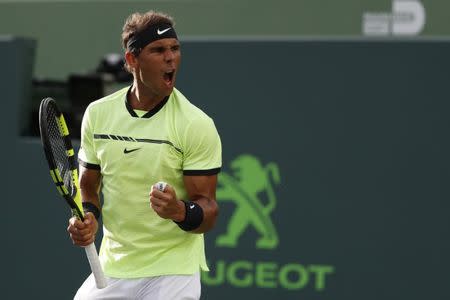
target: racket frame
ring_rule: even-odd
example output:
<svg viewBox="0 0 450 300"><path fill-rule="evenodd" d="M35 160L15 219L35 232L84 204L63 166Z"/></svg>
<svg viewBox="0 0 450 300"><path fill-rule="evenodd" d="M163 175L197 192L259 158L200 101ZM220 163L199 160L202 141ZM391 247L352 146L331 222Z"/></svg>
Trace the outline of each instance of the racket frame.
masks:
<svg viewBox="0 0 450 300"><path fill-rule="evenodd" d="M80 192L77 166L75 160L75 152L72 145L68 128L64 116L52 98L49 97L42 100L39 109L39 124L41 140L46 158L50 169L50 174L60 195L65 199L71 210L72 215L84 222L84 214L82 206L82 202ZM51 106L56 111L56 120L61 137L63 138L71 174L72 187L70 191L66 186L58 168L58 165L54 157L50 140L48 133L49 130L46 118L47 109ZM103 273L94 242L89 245L84 247L90 266L95 278L96 286L100 289L106 287L106 279Z"/></svg>

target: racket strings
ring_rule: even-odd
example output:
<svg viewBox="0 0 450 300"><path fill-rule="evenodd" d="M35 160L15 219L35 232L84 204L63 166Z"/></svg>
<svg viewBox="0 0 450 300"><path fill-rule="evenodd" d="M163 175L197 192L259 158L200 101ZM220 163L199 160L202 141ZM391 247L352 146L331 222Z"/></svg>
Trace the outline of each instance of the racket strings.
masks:
<svg viewBox="0 0 450 300"><path fill-rule="evenodd" d="M73 178L71 165L69 159L66 148L64 135L62 133L62 127L59 123L59 116L56 110L50 105L47 110L46 116L47 120L47 130L52 152L55 162L57 168L62 178L64 185L68 190L70 192L72 192L74 188L73 183Z"/></svg>

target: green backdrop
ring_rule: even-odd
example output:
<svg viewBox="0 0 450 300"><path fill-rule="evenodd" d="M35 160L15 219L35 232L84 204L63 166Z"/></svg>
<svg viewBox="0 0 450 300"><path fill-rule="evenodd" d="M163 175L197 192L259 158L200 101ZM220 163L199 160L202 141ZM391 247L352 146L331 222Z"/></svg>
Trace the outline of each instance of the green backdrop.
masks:
<svg viewBox="0 0 450 300"><path fill-rule="evenodd" d="M132 12L152 9L164 11L174 16L179 36L184 39L190 37L242 37L246 39L258 37L278 39L280 37L325 37L330 38L359 37L363 35L363 17L366 13L385 14L390 18L394 1L402 0L264 0L131 0L124 1L116 0L0 0L0 34L9 34L35 38L38 42L36 55L35 75L41 78L50 78L63 79L72 73L88 72L95 68L103 55L112 52L121 52L120 34L125 18ZM450 33L450 22L448 16L450 5L447 1L427 0L408 0L418 1L425 12L425 25L415 38L449 37ZM413 21L416 15L405 13L404 18ZM388 35L391 39L397 37Z"/></svg>
<svg viewBox="0 0 450 300"><path fill-rule="evenodd" d="M446 288L449 277L446 271L450 262L447 254L450 246L447 237L449 233L448 202L449 160L448 119L449 42L384 41L347 41L238 42L195 43L184 46L185 59L179 87L215 118L224 143L224 172L238 183L235 188L228 178L221 177L218 196L221 206L221 216L218 228L208 236L209 258L224 277L211 276L215 281L205 289L205 299L251 298L276 299L447 299L449 294ZM256 204L246 211L247 217L236 221L247 224L238 237L236 248L223 246L222 235L233 237L233 223L238 211L253 204L252 197L264 207L259 212ZM270 247L257 247L261 238L270 238L271 223L278 238L277 244ZM272 170L275 166L279 169L279 181ZM201 59L188 59L196 57L201 52ZM260 228L264 228L267 234L261 234Z"/></svg>

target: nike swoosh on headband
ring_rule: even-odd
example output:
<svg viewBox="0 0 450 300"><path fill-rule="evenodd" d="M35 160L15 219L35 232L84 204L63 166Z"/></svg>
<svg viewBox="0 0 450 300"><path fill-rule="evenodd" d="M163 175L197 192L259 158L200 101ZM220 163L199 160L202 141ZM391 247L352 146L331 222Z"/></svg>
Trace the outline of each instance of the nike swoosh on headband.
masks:
<svg viewBox="0 0 450 300"><path fill-rule="evenodd" d="M163 30L160 30L158 27L157 32L158 33L156 34L161 35L166 32L170 30L172 28L170 27Z"/></svg>

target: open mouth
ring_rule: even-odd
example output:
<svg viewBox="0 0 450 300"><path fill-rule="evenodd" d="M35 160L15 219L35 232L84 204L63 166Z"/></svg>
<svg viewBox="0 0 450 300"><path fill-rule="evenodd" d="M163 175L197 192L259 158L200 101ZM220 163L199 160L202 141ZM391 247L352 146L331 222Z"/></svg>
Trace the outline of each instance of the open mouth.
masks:
<svg viewBox="0 0 450 300"><path fill-rule="evenodd" d="M172 83L174 77L174 73L176 72L172 71L168 71L170 72L165 72L163 78L164 76L164 80L168 83Z"/></svg>

